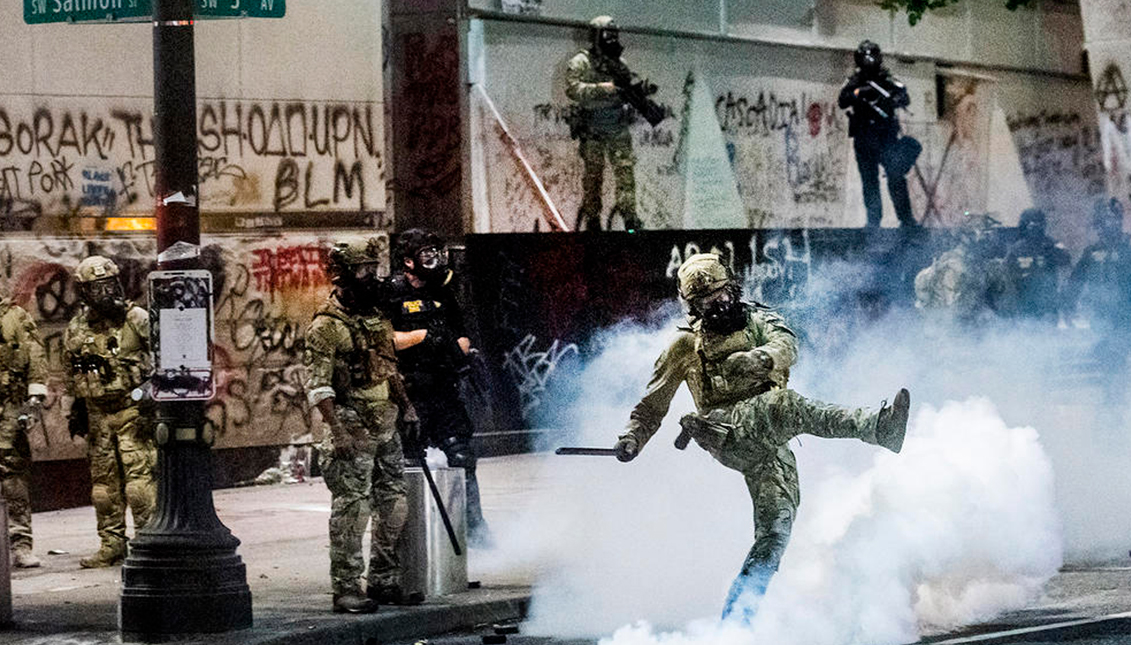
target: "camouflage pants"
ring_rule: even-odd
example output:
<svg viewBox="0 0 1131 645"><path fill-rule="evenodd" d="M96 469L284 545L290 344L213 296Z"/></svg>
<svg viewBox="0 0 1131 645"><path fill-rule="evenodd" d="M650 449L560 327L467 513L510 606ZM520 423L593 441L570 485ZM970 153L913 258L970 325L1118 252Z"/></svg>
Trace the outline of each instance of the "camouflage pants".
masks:
<svg viewBox="0 0 1131 645"><path fill-rule="evenodd" d="M755 532L755 540L728 595L723 614L724 619L740 609L748 619L752 609L750 604L763 594L779 564L789 540L800 499L800 491L795 457L786 443L802 433L825 438L856 438L872 444L876 443L876 422L878 412L864 408L849 408L808 399L791 390L781 388L750 398L724 409L727 421L735 426L720 448L711 450L712 455L724 465L743 473L753 503ZM739 603L739 598L748 595L747 604Z"/></svg>
<svg viewBox="0 0 1131 645"><path fill-rule="evenodd" d="M12 547L32 548L32 516L29 492L29 483L31 460L30 447L26 433L20 429L17 420L21 402L0 402L0 489L7 505L8 517L8 536Z"/></svg>
<svg viewBox="0 0 1131 645"><path fill-rule="evenodd" d="M90 405L90 432L87 437L92 487L92 501L97 515L97 530L102 546L118 549L125 545L126 537L125 515L127 503L133 515L135 530L140 530L148 521L156 503L156 487L154 476L157 454L149 428L150 420L142 417L138 407L132 405L113 412Z"/></svg>
<svg viewBox="0 0 1131 645"><path fill-rule="evenodd" d="M614 134L584 138L580 142L579 152L584 166L583 183L583 197L575 230L601 230L602 191L606 158L611 163L615 184L616 203L608 221L610 228L614 214L619 214L624 220L625 229L640 229L636 211L636 194L634 170L636 161L633 151L630 131L626 128Z"/></svg>
<svg viewBox="0 0 1131 645"><path fill-rule="evenodd" d="M335 456L330 435L323 443L320 455L324 479L332 495L329 525L330 547L330 568L333 593L339 595L361 593L360 580L365 571L362 549L362 537L371 519L371 548L367 580L370 587L386 586L400 583L400 567L395 548L407 518L407 496L404 475L403 449L396 429L397 407L387 403L337 407L339 419L359 432L363 430L369 437L367 444L349 461Z"/></svg>

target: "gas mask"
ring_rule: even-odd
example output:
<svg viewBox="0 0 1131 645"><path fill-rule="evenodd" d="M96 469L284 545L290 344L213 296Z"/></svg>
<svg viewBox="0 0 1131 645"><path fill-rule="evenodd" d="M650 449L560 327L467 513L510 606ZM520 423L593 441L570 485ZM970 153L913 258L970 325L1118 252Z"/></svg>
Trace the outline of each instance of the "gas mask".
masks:
<svg viewBox="0 0 1131 645"><path fill-rule="evenodd" d="M598 36L598 48L603 55L614 60L619 60L624 48L619 41L619 30L611 29L603 29Z"/></svg>
<svg viewBox="0 0 1131 645"><path fill-rule="evenodd" d="M441 282L446 278L448 271L448 258L447 251L441 247L429 246L418 250L414 259L414 267L413 272L419 276L427 282Z"/></svg>
<svg viewBox="0 0 1131 645"><path fill-rule="evenodd" d="M117 318L124 314L125 308L125 299L123 287L117 277L109 278L81 283L80 294L84 303L100 316L108 318Z"/></svg>
<svg viewBox="0 0 1131 645"><path fill-rule="evenodd" d="M365 262L351 266L352 271L344 276L344 280L339 283L339 290L343 305L353 313L361 313L372 310L380 304L383 282L379 273L379 265L375 262Z"/></svg>
<svg viewBox="0 0 1131 645"><path fill-rule="evenodd" d="M704 329L713 333L726 334L732 333L744 327L746 323L745 310L734 289L726 287L708 296L696 300L691 303L694 311L699 315Z"/></svg>
<svg viewBox="0 0 1131 645"><path fill-rule="evenodd" d="M865 76L875 76L879 74L883 64L883 57L879 45L868 40L861 42L854 55L854 61L861 74Z"/></svg>

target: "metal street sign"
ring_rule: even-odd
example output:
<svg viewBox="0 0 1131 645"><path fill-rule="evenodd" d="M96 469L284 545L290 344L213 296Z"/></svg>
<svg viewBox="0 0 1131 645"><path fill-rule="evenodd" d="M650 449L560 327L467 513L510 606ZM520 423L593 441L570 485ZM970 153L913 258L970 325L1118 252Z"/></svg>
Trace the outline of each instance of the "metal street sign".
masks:
<svg viewBox="0 0 1131 645"><path fill-rule="evenodd" d="M27 24L37 24L58 22L105 21L148 19L152 15L151 0L24 0L24 19Z"/></svg>
<svg viewBox="0 0 1131 645"><path fill-rule="evenodd" d="M243 17L259 18L281 18L285 16L285 0L196 0L194 10L197 18Z"/></svg>
<svg viewBox="0 0 1131 645"><path fill-rule="evenodd" d="M24 18L26 24L39 24L59 22L93 22L146 21L152 17L152 0L24 0ZM285 0L194 0L194 14L197 19L229 18L281 18L285 16Z"/></svg>

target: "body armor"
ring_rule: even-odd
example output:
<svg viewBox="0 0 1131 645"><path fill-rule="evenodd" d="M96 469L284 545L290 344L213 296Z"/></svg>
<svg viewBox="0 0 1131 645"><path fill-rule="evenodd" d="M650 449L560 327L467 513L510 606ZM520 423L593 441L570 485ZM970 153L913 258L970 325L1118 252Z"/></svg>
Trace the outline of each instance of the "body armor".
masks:
<svg viewBox="0 0 1131 645"><path fill-rule="evenodd" d="M105 320L91 321L86 310L74 318L66 333L65 346L75 396L96 402L101 399L123 397L144 383L148 375L148 339L133 320L139 316L149 317L143 309L130 306L124 321L116 326Z"/></svg>
<svg viewBox="0 0 1131 645"><path fill-rule="evenodd" d="M731 404L772 389L774 385L772 381L758 377L744 371L729 369L726 363L726 358L735 353L753 350L761 345L749 325L726 336L701 334L697 334L695 340L695 349L703 374L702 387L702 399L698 402L702 408L713 408Z"/></svg>

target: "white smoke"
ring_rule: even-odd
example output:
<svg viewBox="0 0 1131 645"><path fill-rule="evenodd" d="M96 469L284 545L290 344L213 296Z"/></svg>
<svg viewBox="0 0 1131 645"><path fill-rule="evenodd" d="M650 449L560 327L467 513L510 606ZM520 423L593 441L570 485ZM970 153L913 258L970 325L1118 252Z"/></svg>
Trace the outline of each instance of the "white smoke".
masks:
<svg viewBox="0 0 1131 645"><path fill-rule="evenodd" d="M913 421L900 456L855 441L803 438L793 444L798 455L803 499L789 549L750 630L717 623L726 591L753 540L752 507L741 475L720 466L693 444L682 454L672 447L680 415L693 407L685 389L680 390L662 427L637 460L626 465L607 458L555 457L540 477L537 509L506 526L495 525L503 541L496 566L525 566L539 573L527 633L552 633L559 636L596 636L615 632L612 643L904 643L922 633L983 619L1030 602L1060 565L1061 550L1052 471L1034 429L1007 425L989 400L977 398L930 407L914 388L926 362L913 351L883 353L885 361L875 361L875 348L845 356L845 364L868 362L867 378L806 389L818 372L799 372L800 392L851 405L872 404L904 383L913 387ZM583 389L575 415L578 445L612 445L670 335L651 328L623 328L609 336L582 376Z"/></svg>

